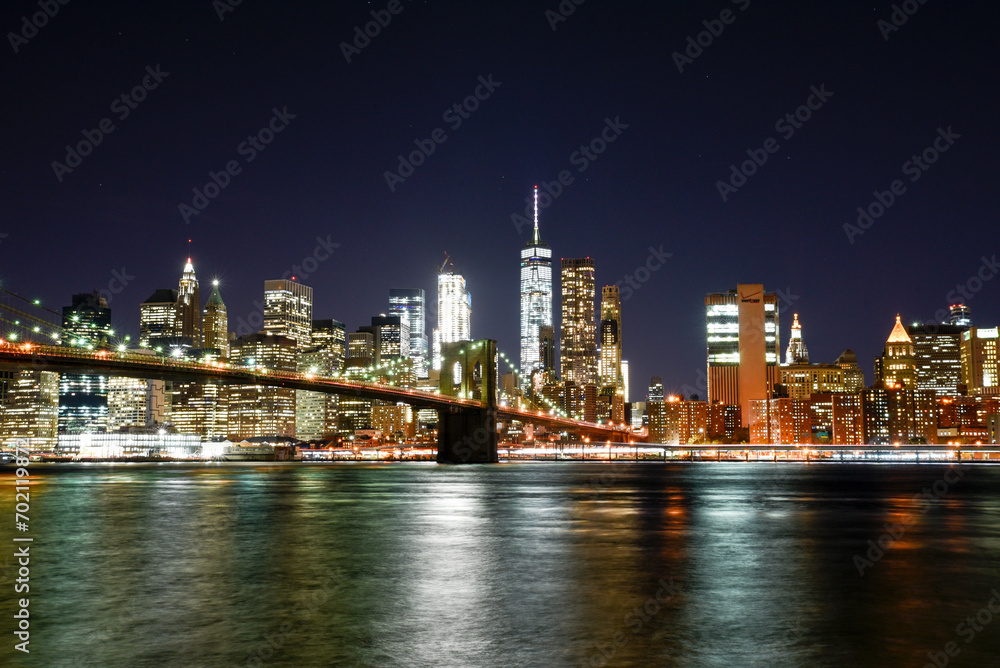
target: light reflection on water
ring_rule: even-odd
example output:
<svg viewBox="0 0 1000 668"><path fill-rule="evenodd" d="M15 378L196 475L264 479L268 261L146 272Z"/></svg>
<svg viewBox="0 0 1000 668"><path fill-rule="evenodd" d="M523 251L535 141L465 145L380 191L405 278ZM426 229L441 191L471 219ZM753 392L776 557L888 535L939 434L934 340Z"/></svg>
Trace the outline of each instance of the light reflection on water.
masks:
<svg viewBox="0 0 1000 668"><path fill-rule="evenodd" d="M104 467L32 466L32 653L28 662L7 643L0 646L0 665L73 666L898 666L922 666L950 640L962 649L949 666L998 665L1000 628L987 627L967 645L955 626L984 607L1000 581L1000 468L973 467L924 513L914 496L943 477L945 467L764 464L629 464L563 462L459 467L428 465L143 465ZM860 576L854 562L892 525L907 522L904 535ZM14 609L9 576L0 591L4 611ZM13 494L3 494L0 513L13 514Z"/></svg>

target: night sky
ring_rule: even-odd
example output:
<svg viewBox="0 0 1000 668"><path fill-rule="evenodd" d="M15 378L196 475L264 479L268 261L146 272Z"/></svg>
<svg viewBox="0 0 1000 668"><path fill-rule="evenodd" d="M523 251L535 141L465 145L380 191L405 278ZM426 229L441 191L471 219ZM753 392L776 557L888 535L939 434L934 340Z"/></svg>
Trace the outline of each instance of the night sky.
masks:
<svg viewBox="0 0 1000 668"><path fill-rule="evenodd" d="M913 15L890 32L893 3L771 3L755 0L672 3L585 1L554 26L558 0L489 3L401 2L402 10L347 62L342 46L390 3L244 1L221 16L220 2L68 2L40 29L24 28L22 18L41 11L35 1L9 0L1 9L0 86L4 97L0 172L0 279L6 288L59 309L75 293L108 289L117 328L137 334L140 303L158 288L177 288L189 242L204 300L217 276L233 329L250 315L267 279L279 277L315 254L319 239L340 246L298 278L315 289L314 317L340 319L352 332L388 307L389 287L423 287L436 302L436 272L447 252L473 293L473 337L496 338L513 359L518 358L518 257L531 229L513 224L535 184L573 178L541 213L541 231L557 258L592 256L599 288L632 277L655 249L672 254L623 305L624 357L631 362L631 400L643 400L649 375L661 375L669 392L696 385L705 367L704 293L756 282L780 291L783 355L793 310L799 312L812 362L830 362L848 346L857 352L868 381L898 311L907 322L934 318L998 251L997 4L906 1ZM1000 276L969 285L974 324L992 327L999 322ZM438 129L447 138L403 181L388 185L385 174ZM239 173L188 222L179 209L232 160ZM861 234L849 236L844 227L898 179L896 201ZM768 159L724 202L718 186L749 154ZM102 140L71 172L55 167L86 132ZM613 140L593 161L575 152L602 134L608 120L619 125ZM947 147L925 171L903 164L933 145L942 129ZM242 143L273 121L275 109L287 115L263 151ZM812 88L823 92L798 128L778 121L809 102ZM477 91L485 98L467 118L445 112ZM686 41L709 29L722 32L699 52ZM152 89L130 107L120 97L144 82ZM675 52L695 55L678 70Z"/></svg>

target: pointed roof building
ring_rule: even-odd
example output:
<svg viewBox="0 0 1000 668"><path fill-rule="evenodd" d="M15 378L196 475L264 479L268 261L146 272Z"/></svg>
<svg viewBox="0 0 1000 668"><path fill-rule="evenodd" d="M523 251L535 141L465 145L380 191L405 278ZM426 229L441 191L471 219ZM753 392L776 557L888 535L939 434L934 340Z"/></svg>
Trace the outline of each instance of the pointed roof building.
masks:
<svg viewBox="0 0 1000 668"><path fill-rule="evenodd" d="M785 365L800 364L809 364L809 358L807 348L802 337L802 329L798 319L798 315L796 312L793 316L793 323L791 327L791 334L786 353Z"/></svg>

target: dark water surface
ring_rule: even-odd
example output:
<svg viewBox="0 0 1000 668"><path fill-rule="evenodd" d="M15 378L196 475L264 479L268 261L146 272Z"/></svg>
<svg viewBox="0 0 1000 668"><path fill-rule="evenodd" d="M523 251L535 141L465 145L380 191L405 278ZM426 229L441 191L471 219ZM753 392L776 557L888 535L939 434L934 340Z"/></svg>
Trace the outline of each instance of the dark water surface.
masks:
<svg viewBox="0 0 1000 668"><path fill-rule="evenodd" d="M1000 468L965 465L944 484L946 466L754 464L624 464L557 462L454 467L430 464L394 465L31 465L31 655L14 652L12 550L14 495L10 469L2 471L0 607L4 621L0 666L456 666L924 666L933 652L950 666L1000 666L1000 624L986 608L1000 584ZM860 574L856 563L884 533L887 522L899 538ZM915 500L925 487L934 501Z"/></svg>

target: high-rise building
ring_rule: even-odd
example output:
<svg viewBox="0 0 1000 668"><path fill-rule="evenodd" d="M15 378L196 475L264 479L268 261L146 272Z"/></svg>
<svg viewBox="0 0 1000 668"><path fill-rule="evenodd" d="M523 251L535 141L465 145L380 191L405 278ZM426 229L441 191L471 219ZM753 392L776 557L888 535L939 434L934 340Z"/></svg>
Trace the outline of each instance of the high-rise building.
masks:
<svg viewBox="0 0 1000 668"><path fill-rule="evenodd" d="M438 326L435 331L434 360L433 369L440 370L441 364L441 344L471 340L471 295L466 286L466 282L463 276L452 273L438 273Z"/></svg>
<svg viewBox="0 0 1000 668"><path fill-rule="evenodd" d="M295 428L295 399L294 390L283 387L259 385L232 386L228 390L227 428L230 440L264 436L293 436ZM257 333L238 337L231 346L231 363L235 366L260 367L279 372L296 372L297 341L285 336Z"/></svg>
<svg viewBox="0 0 1000 668"><path fill-rule="evenodd" d="M598 383L595 307L594 261L590 258L563 258L561 265L561 304L562 312L560 337L561 376L564 381L573 381L579 386Z"/></svg>
<svg viewBox="0 0 1000 668"><path fill-rule="evenodd" d="M108 382L108 409L107 432L116 432L129 427L144 427L154 422L163 422L163 415L161 410L158 421L155 415L151 415L149 409L153 404L149 398L149 393L158 389L162 395L163 389L163 381L121 377L111 377ZM159 405L162 406L162 397Z"/></svg>
<svg viewBox="0 0 1000 668"><path fill-rule="evenodd" d="M750 401L771 398L776 380L780 351L778 330L779 312L776 293L765 293L762 284L739 284L736 289L723 293L709 293L705 298L707 333L708 396L711 403L740 406L744 429L749 426Z"/></svg>
<svg viewBox="0 0 1000 668"><path fill-rule="evenodd" d="M815 393L844 392L848 391L844 381L845 370L836 364L820 364L794 363L790 365L782 365L778 372L778 381L786 389L788 398L797 399L806 399Z"/></svg>
<svg viewBox="0 0 1000 668"><path fill-rule="evenodd" d="M346 329L344 323L334 319L320 319L312 321L312 334L311 343L313 347L317 347L327 350L330 355L331 373L342 370L347 356Z"/></svg>
<svg viewBox="0 0 1000 668"><path fill-rule="evenodd" d="M429 341L426 333L425 308L425 290L418 288L407 289L401 288L391 288L389 292L389 311L390 315L398 316L409 325L409 357L414 361L414 372L418 378L427 378L429 366Z"/></svg>
<svg viewBox="0 0 1000 668"><path fill-rule="evenodd" d="M623 399L626 404L630 403L629 380L629 363L626 359L621 361L623 389Z"/></svg>
<svg viewBox="0 0 1000 668"><path fill-rule="evenodd" d="M962 377L970 395L994 395L1000 393L1000 376L998 376L998 343L1000 339L997 327L989 328L971 327L962 333L961 347Z"/></svg>
<svg viewBox="0 0 1000 668"><path fill-rule="evenodd" d="M647 402L664 401L665 397L662 378L654 375L650 380L647 396Z"/></svg>
<svg viewBox="0 0 1000 668"><path fill-rule="evenodd" d="M167 397L166 418L173 426L176 433L198 435L204 440L216 440L225 438L230 432L228 423L229 417L228 405L231 390L220 384L208 381L175 381L167 383L166 391ZM251 394L250 389L244 396Z"/></svg>
<svg viewBox="0 0 1000 668"><path fill-rule="evenodd" d="M862 390L862 400L864 424L864 442L868 444L903 444L918 442L933 444L937 442L937 411L935 394L930 391L888 385L884 388L875 387Z"/></svg>
<svg viewBox="0 0 1000 668"><path fill-rule="evenodd" d="M64 373L59 375L59 433L99 433L107 430L108 406L108 377L103 375L79 374ZM111 335L111 310L107 305L105 298L95 293L73 295L71 305L63 308L62 315L63 338L62 345L92 349L107 345Z"/></svg>
<svg viewBox="0 0 1000 668"><path fill-rule="evenodd" d="M285 279L265 280L264 331L269 334L292 339L298 348L310 347L312 334L313 289L293 280Z"/></svg>
<svg viewBox="0 0 1000 668"><path fill-rule="evenodd" d="M836 359L835 364L844 371L844 392L857 393L864 389L865 385L864 373L858 363L856 355L852 349L847 349Z"/></svg>
<svg viewBox="0 0 1000 668"><path fill-rule="evenodd" d="M219 280L214 280L212 290L205 306L203 322L203 336L202 349L218 350L220 356L224 359L229 357L229 340L227 310L219 292Z"/></svg>
<svg viewBox="0 0 1000 668"><path fill-rule="evenodd" d="M907 389L917 389L917 375L913 343L902 324L898 313L895 324L888 338L882 357L875 359L875 375L876 383L884 383L886 387L903 387Z"/></svg>
<svg viewBox="0 0 1000 668"><path fill-rule="evenodd" d="M158 289L140 305L140 334L139 343L141 347L152 349L160 345L164 345L175 338L177 314L178 292L172 289Z"/></svg>
<svg viewBox="0 0 1000 668"><path fill-rule="evenodd" d="M361 331L348 334L348 344L347 355L349 366L367 366L373 363L375 352L375 338L373 333L369 331Z"/></svg>
<svg viewBox="0 0 1000 668"><path fill-rule="evenodd" d="M967 305L959 303L951 305L949 309L950 314L946 322L948 324L966 329L972 326L971 311Z"/></svg>
<svg viewBox="0 0 1000 668"><path fill-rule="evenodd" d="M602 287L601 317L600 324L600 385L603 390L609 388L613 389L614 393L624 395L624 379L622 374L621 311L621 306L618 286L611 285Z"/></svg>
<svg viewBox="0 0 1000 668"><path fill-rule="evenodd" d="M372 318L371 326L361 327L358 331L367 331L373 335L374 364L381 365L393 360L400 360L410 357L409 350L410 337L408 321L398 316L389 316L381 315Z"/></svg>
<svg viewBox="0 0 1000 668"><path fill-rule="evenodd" d="M29 439L30 448L37 450L51 450L56 446L58 426L59 390L59 374L54 372L25 370L19 370L15 375L9 386L7 398L4 407L4 417L2 425L2 442L8 446L21 439Z"/></svg>
<svg viewBox="0 0 1000 668"><path fill-rule="evenodd" d="M924 325L916 324L906 328L913 345L917 388L934 391L938 396L953 396L960 393L959 387L962 383L961 335L968 327L947 324L933 325Z"/></svg>
<svg viewBox="0 0 1000 668"><path fill-rule="evenodd" d="M802 329L799 323L797 312L793 316L793 323L791 327L791 334L786 352L785 365L800 364L809 364L809 359L808 352L802 336Z"/></svg>
<svg viewBox="0 0 1000 668"><path fill-rule="evenodd" d="M535 207L534 216L534 228L532 237L520 251L520 368L522 384L526 384L536 369L544 368L543 350L541 345L543 329L553 327L552 304L552 251L540 237L538 221L538 189L535 185L534 196Z"/></svg>
<svg viewBox="0 0 1000 668"><path fill-rule="evenodd" d="M678 396L670 396L664 403L665 408L664 423L664 438L662 442L666 444L681 445L700 443L704 442L708 434L708 425L709 405L703 401L688 401Z"/></svg>
<svg viewBox="0 0 1000 668"><path fill-rule="evenodd" d="M202 312L199 294L199 285L194 270L191 258L187 258L187 262L184 268L179 284L176 306L175 330L174 335L191 339L191 347L196 348L201 347Z"/></svg>

